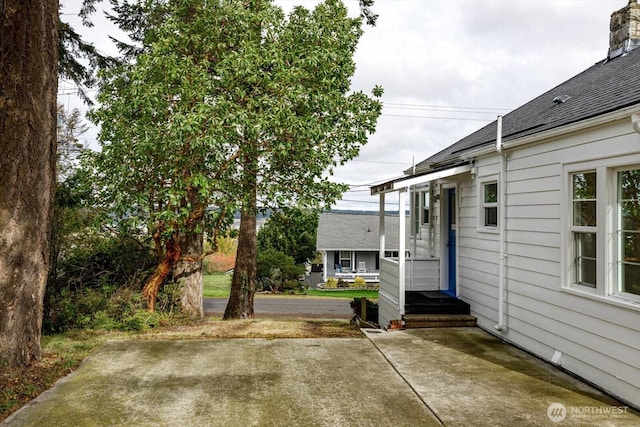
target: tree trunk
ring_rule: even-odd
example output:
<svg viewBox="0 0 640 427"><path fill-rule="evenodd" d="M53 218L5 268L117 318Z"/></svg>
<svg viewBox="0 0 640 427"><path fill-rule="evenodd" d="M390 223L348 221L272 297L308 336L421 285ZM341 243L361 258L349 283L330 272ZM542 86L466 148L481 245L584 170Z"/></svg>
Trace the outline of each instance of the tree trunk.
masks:
<svg viewBox="0 0 640 427"><path fill-rule="evenodd" d="M235 319L252 319L254 316L253 303L255 291L256 265L256 214L252 212L245 212L244 209L241 215L241 219L238 238L238 247L229 300L223 318L224 320Z"/></svg>
<svg viewBox="0 0 640 427"><path fill-rule="evenodd" d="M180 242L180 247L182 250L183 256L197 261L179 260L174 269L174 277L181 287L181 303L183 312L184 312L193 318L200 319L204 318L203 307L203 281L202 260L199 259L203 253L203 246L204 236L202 233L188 232L181 235Z"/></svg>
<svg viewBox="0 0 640 427"><path fill-rule="evenodd" d="M160 287L166 278L172 271L181 256L181 248L177 245L173 239L168 239L166 243L166 251L164 257L154 272L147 281L144 287L142 293L147 302L147 308L149 312L154 312L158 293Z"/></svg>
<svg viewBox="0 0 640 427"><path fill-rule="evenodd" d="M0 146L2 153L0 157L0 357L13 366L27 365L41 357L40 342L44 291L46 284L50 259L50 238L55 186L58 47L58 0L0 0Z"/></svg>

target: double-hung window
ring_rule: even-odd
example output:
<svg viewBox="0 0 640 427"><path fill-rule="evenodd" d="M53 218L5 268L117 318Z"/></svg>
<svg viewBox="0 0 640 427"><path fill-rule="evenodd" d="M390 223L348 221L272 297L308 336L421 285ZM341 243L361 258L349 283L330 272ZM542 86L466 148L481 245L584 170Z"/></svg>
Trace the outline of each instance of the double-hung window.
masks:
<svg viewBox="0 0 640 427"><path fill-rule="evenodd" d="M617 266L617 278L614 290L622 294L640 295L640 168L630 169L618 170L616 174L617 197L616 204L616 227L617 255L615 259Z"/></svg>
<svg viewBox="0 0 640 427"><path fill-rule="evenodd" d="M478 228L482 231L488 231L493 232L497 231L498 226L499 194L498 183L497 179L488 177L479 181L478 194L479 202L478 219Z"/></svg>
<svg viewBox="0 0 640 427"><path fill-rule="evenodd" d="M430 195L428 192L424 192L423 194L422 192L422 218L421 223L424 225L428 225L430 221Z"/></svg>
<svg viewBox="0 0 640 427"><path fill-rule="evenodd" d="M572 192L572 220L571 227L573 254L574 280L576 284L595 288L597 281L597 198L596 171L580 172L571 174Z"/></svg>
<svg viewBox="0 0 640 427"><path fill-rule="evenodd" d="M341 251L339 252L340 260L340 264L342 268L349 269L351 268L351 262L352 252L350 251Z"/></svg>
<svg viewBox="0 0 640 427"><path fill-rule="evenodd" d="M564 287L595 296L620 301L640 301L640 163L628 164L630 157L606 159L565 166L566 178L567 214L565 247L567 251L565 272L567 276ZM632 161L636 162L640 161L640 156L635 156Z"/></svg>

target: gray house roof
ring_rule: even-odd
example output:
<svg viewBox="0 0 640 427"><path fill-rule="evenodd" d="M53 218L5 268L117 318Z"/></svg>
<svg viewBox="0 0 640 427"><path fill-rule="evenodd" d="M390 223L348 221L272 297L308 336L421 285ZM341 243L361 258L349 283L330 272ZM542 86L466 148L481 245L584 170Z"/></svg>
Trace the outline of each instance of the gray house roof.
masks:
<svg viewBox="0 0 640 427"><path fill-rule="evenodd" d="M336 213L328 212L320 214L317 232L317 250L341 250L364 251L379 251L379 216L375 214L363 213ZM385 232L386 250L398 250L399 244L399 216L386 215L385 220ZM410 225L407 220L407 229Z"/></svg>
<svg viewBox="0 0 640 427"><path fill-rule="evenodd" d="M507 114L503 118L503 141L505 142L578 122L640 103L640 49L635 49L621 56L601 61L579 74ZM497 121L490 124L467 136L416 165L416 170L418 174L463 163L465 152L496 143ZM404 173L410 175L413 170L408 170Z"/></svg>

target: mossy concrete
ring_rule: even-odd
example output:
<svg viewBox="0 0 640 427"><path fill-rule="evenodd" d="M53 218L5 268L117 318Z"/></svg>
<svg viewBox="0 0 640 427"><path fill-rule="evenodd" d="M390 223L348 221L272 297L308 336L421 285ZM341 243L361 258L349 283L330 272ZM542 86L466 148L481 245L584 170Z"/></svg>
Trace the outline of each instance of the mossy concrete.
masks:
<svg viewBox="0 0 640 427"><path fill-rule="evenodd" d="M79 369L5 422L3 426L307 426L421 426L438 425L437 421L417 396L366 338L329 339L256 339L172 341L126 341L109 343L88 358Z"/></svg>
<svg viewBox="0 0 640 427"><path fill-rule="evenodd" d="M375 332L367 333L373 342L420 396L437 417L447 426L542 426L549 425L572 426L621 426L640 425L638 413L616 400L552 365L502 341L478 328L443 328L439 329L421 329L379 333ZM551 412L552 418L547 414L552 403L557 408L564 408L564 414Z"/></svg>
<svg viewBox="0 0 640 427"><path fill-rule="evenodd" d="M368 338L168 340L164 341L117 341L106 344L85 360L79 369L3 422L1 426L362 426L425 426L436 425L459 426L619 426L640 425L638 414L617 401L551 365L502 342L477 327L382 332L378 330L365 332ZM558 424L553 422L547 413L552 404L561 404L566 412Z"/></svg>

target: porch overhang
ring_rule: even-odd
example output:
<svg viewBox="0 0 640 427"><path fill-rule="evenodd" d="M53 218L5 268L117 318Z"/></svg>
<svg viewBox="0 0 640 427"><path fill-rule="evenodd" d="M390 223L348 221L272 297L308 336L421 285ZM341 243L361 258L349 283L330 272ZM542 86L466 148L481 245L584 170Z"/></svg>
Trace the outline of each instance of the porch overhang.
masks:
<svg viewBox="0 0 640 427"><path fill-rule="evenodd" d="M427 172L422 174L409 176L393 180L371 187L371 195L374 195L402 190L412 186L464 173L471 171L472 167L469 163L464 163L449 168L431 172Z"/></svg>

